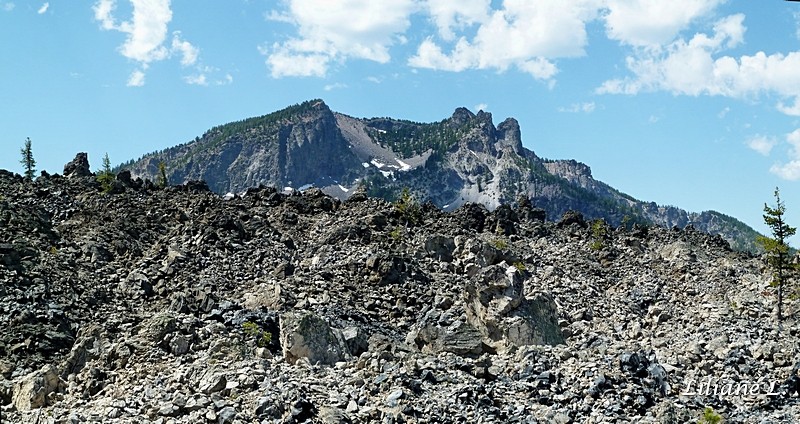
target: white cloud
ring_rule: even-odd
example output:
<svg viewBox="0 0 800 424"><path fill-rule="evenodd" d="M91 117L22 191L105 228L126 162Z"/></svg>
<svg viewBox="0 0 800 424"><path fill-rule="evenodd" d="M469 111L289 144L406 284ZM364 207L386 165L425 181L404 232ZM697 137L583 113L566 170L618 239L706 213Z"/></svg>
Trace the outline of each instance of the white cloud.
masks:
<svg viewBox="0 0 800 424"><path fill-rule="evenodd" d="M770 168L770 172L778 176L783 179L791 181L795 181L800 180L800 160L793 160L784 164L775 164Z"/></svg>
<svg viewBox="0 0 800 424"><path fill-rule="evenodd" d="M143 71L139 70L133 71L128 80L126 85L130 87L140 87L144 85L145 81L145 75Z"/></svg>
<svg viewBox="0 0 800 424"><path fill-rule="evenodd" d="M717 116L719 119L723 119L727 116L731 109L729 108L731 107L724 107L717 115Z"/></svg>
<svg viewBox="0 0 800 424"><path fill-rule="evenodd" d="M488 104L484 103L480 103L476 105L475 105L473 109L476 111L482 111L480 110L487 111L488 111Z"/></svg>
<svg viewBox="0 0 800 424"><path fill-rule="evenodd" d="M131 21L122 22L117 29L128 34L126 42L121 46L120 50L123 56L145 64L154 61L162 60L168 57L169 51L164 45L168 30L168 24L172 18L169 0L131 0L133 7L133 15Z"/></svg>
<svg viewBox="0 0 800 424"><path fill-rule="evenodd" d="M184 66L194 65L197 61L199 53L199 49L187 41L180 39L181 34L180 31L175 31L173 35L171 51L180 53L181 57L181 64Z"/></svg>
<svg viewBox="0 0 800 424"><path fill-rule="evenodd" d="M49 2L45 2L37 11L38 14L42 14L46 13L49 7Z"/></svg>
<svg viewBox="0 0 800 424"><path fill-rule="evenodd" d="M287 0L288 10L282 13L273 11L267 18L295 24L299 36L260 50L267 56L266 63L270 69L272 76L278 78L285 76L325 76L332 62L343 62L350 58L365 59L384 64L390 60L389 49L392 45L405 42L402 35L410 25L410 15L416 6L416 0L394 0L390 2L379 2L367 0L330 0L322 2L315 0Z"/></svg>
<svg viewBox="0 0 800 424"><path fill-rule="evenodd" d="M294 53L289 49L282 47L276 43L273 47L273 52L268 55L266 62L271 71L272 78L279 78L289 76L307 77L309 76L324 77L328 69L328 64L331 59L329 56L322 54L300 54Z"/></svg>
<svg viewBox="0 0 800 424"><path fill-rule="evenodd" d="M680 31L684 30L691 23L707 15L726 0L673 0L669 1L655 0L607 0L607 11L603 18L605 22L607 36L612 39L628 45L644 47L656 47L673 41Z"/></svg>
<svg viewBox="0 0 800 424"><path fill-rule="evenodd" d="M374 76L370 76L365 79L368 81L376 84L380 84L382 81L382 79L378 77Z"/></svg>
<svg viewBox="0 0 800 424"><path fill-rule="evenodd" d="M116 5L116 0L99 0L93 7L95 20L100 21L102 29L107 30L116 29L116 24L112 15Z"/></svg>
<svg viewBox="0 0 800 424"><path fill-rule="evenodd" d="M184 80L187 84L194 85L208 86L207 76L204 74L198 74L196 75L192 75L183 77Z"/></svg>
<svg viewBox="0 0 800 424"><path fill-rule="evenodd" d="M99 22L102 29L119 31L128 35L125 41L119 48L120 53L125 57L139 63L141 68L133 73L128 83L129 86L141 86L144 82L144 72L148 67L150 63L167 59L175 55L179 55L182 66L192 66L198 61L199 49L187 41L182 39L180 31L173 31L171 43L167 47L168 26L172 18L172 12L170 6L170 0L130 0L133 8L131 20L118 23L114 16L116 5L116 0L98 0L93 7L95 21Z"/></svg>
<svg viewBox="0 0 800 424"><path fill-rule="evenodd" d="M328 84L323 87L324 91L331 91L336 89L340 89L347 88L347 84L341 83L334 83L332 84Z"/></svg>
<svg viewBox="0 0 800 424"><path fill-rule="evenodd" d="M296 37L260 49L267 58L266 63L273 77L296 76L325 76L333 66L340 65L351 59L365 59L384 64L391 60L390 47L409 41L405 34L414 14L424 14L435 26L436 32L419 41L415 54L406 61L410 67L457 72L471 69L492 70L499 72L515 69L551 83L558 71L556 60L583 56L588 42L587 23L597 20L604 22L608 38L630 46L647 47L644 51L661 51L660 46L673 40L690 25L709 16L726 0L676 0L668 2L657 0L570 0L504 0L500 2L489 0L395 0L391 2L378 2L366 0L284 0L285 10L267 12L266 19L294 25L298 31ZM736 22L730 22L730 28L719 28L731 45L741 42L741 33L735 34ZM609 88L633 90L625 81L608 81Z"/></svg>
<svg viewBox="0 0 800 424"><path fill-rule="evenodd" d="M462 35L448 53L430 37L420 44L415 55L409 59L409 64L413 67L450 71L461 71L467 69L492 69L502 72L513 67L538 79L551 79L558 71L552 59L582 56L587 42L586 23L597 18L601 1L587 0L566 2L554 0L544 0L535 2L519 0L505 0L501 9L492 11L487 17L479 19L474 15L471 22L481 21L475 36L470 40Z"/></svg>
<svg viewBox="0 0 800 424"><path fill-rule="evenodd" d="M189 75L183 77L184 82L191 85L208 86L212 84L218 86L233 84L233 76L227 72L224 76L218 77L214 77L220 73L220 69L208 66L196 66L196 73Z"/></svg>
<svg viewBox="0 0 800 424"><path fill-rule="evenodd" d="M172 18L169 0L131 0L133 7L133 13L132 20L123 22L118 24L112 15L116 5L116 0L99 0L94 7L95 19L100 22L101 26L104 30L116 30L127 34L127 39L120 48L121 54L127 58L137 61L145 65L151 62L165 59L169 54L169 50L163 45L167 35L167 27Z"/></svg>
<svg viewBox="0 0 800 424"><path fill-rule="evenodd" d="M792 132L786 135L786 140L791 146L790 154L796 159L800 159L800 129L797 129Z"/></svg>
<svg viewBox="0 0 800 424"><path fill-rule="evenodd" d="M787 115L792 116L800 116L800 96L796 96L793 100L793 104L787 105L782 101L777 103L776 107L779 111Z"/></svg>
<svg viewBox="0 0 800 424"><path fill-rule="evenodd" d="M702 95L721 96L733 98L756 98L761 95L776 95L782 100L776 105L777 109L786 114L800 116L798 101L800 90L800 52L791 52L785 55L777 53L768 56L761 51L750 56L746 55L736 58L720 54L723 50L735 47L743 43L746 28L743 24L744 16L736 13L715 23L712 36L701 33L696 34L688 41L680 39L660 50L640 50L637 55L626 58L626 65L633 75L627 78L608 80L597 89L598 93L631 94L648 91L666 91L678 95L698 96ZM794 101L793 105L787 105L783 101Z"/></svg>
<svg viewBox="0 0 800 424"><path fill-rule="evenodd" d="M231 74L227 74L221 79L216 81L215 84L218 85L228 85L233 83L234 79L232 75Z"/></svg>
<svg viewBox="0 0 800 424"><path fill-rule="evenodd" d="M567 107L562 107L558 108L558 112L571 113L590 113L594 111L597 105L593 102L584 102L582 103L574 103Z"/></svg>
<svg viewBox="0 0 800 424"><path fill-rule="evenodd" d="M485 22L488 18L491 4L491 0L427 0L424 5L432 20L438 28L439 36L446 41L451 41L455 39L455 34L452 29L457 29L461 30L475 24Z"/></svg>
<svg viewBox="0 0 800 424"><path fill-rule="evenodd" d="M759 135L757 135L750 138L746 141L747 146L751 149L755 151L764 156L768 156L773 148L777 143L775 139L770 137Z"/></svg>
<svg viewBox="0 0 800 424"><path fill-rule="evenodd" d="M727 17L717 23L713 37L697 33L690 41L678 40L666 47L663 52L644 52L638 57L630 57L626 59L628 69L632 71L636 78L619 79L607 81L598 89L599 93L615 93L636 94L641 91L650 91L665 90L676 94L695 95L704 94L718 95L735 91L737 66L736 60L727 56L714 60L713 55L725 46L733 46L741 42L745 28L742 24L744 16L740 14Z"/></svg>
<svg viewBox="0 0 800 424"><path fill-rule="evenodd" d="M786 142L791 146L789 150L789 161L786 163L773 165L770 169L770 172L786 180L795 181L800 180L800 129L797 129L786 135Z"/></svg>
<svg viewBox="0 0 800 424"><path fill-rule="evenodd" d="M1 4L2 10L6 12L10 12L15 9L15 4L12 2L6 2Z"/></svg>

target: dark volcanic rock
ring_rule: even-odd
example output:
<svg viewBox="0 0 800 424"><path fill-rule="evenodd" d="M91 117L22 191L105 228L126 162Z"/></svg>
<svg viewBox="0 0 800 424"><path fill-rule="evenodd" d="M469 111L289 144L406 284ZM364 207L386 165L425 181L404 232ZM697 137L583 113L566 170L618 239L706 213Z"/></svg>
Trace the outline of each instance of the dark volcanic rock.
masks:
<svg viewBox="0 0 800 424"><path fill-rule="evenodd" d="M267 186L221 197L200 181L163 188L123 176L119 194L103 193L91 179L44 177L31 181L0 171L0 380L1 422L136 422L439 422L695 422L709 405L730 423L792 422L800 413L798 387L797 300L789 297L784 306L786 318L779 329L773 319L775 295L764 259L733 251L717 238L695 230L640 227L610 231L600 252L593 248L594 237L577 216L567 217L562 225L545 221L530 201L489 211L483 205L467 204L448 214L425 204L411 220L395 204L367 197L341 202L316 190L289 194ZM752 397L706 392L707 380L715 387L754 382L762 384ZM491 134L490 117L459 112L458 121L483 123L474 134ZM508 142L482 149L513 149L515 127L509 122L502 129Z"/></svg>
<svg viewBox="0 0 800 424"><path fill-rule="evenodd" d="M64 165L63 174L64 176L69 178L78 177L85 177L93 175L90 170L87 153L82 153L77 154L75 158L71 161Z"/></svg>

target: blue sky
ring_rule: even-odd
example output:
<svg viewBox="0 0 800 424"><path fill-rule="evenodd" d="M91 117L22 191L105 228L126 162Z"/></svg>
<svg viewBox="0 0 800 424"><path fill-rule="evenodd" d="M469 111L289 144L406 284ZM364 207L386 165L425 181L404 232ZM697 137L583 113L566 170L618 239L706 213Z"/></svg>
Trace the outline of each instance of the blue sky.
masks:
<svg viewBox="0 0 800 424"><path fill-rule="evenodd" d="M272 1L240 0L102 0L93 2L0 0L0 114L2 121L0 168L21 172L18 150L30 136L39 168L58 173L77 151L86 151L96 169L104 152L116 163L193 139L214 125L266 113L312 98L323 98L334 110L358 117L388 116L426 122L442 120L460 106L492 112L496 123L509 116L519 119L525 146L548 159L576 159L591 166L595 177L637 198L696 211L712 209L734 216L764 232L761 216L764 202L772 202L772 190L779 185L788 208L789 223L800 223L800 4L778 0L391 0L294 0Z"/></svg>

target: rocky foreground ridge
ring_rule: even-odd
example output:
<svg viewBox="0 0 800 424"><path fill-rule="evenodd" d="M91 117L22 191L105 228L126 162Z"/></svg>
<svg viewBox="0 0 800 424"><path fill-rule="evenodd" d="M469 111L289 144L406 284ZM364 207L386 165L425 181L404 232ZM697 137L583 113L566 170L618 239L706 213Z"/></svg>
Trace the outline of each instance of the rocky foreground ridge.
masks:
<svg viewBox="0 0 800 424"><path fill-rule="evenodd" d="M34 181L0 170L0 418L0 422L322 423L463 423L680 423L696 421L706 406L733 423L788 423L800 418L796 300L785 305L787 319L779 331L773 319L774 297L763 259L731 250L726 241L689 228L608 228L604 235L590 229L580 214L567 213L556 222L545 220L544 211L526 202L493 210L469 203L448 214L430 205L392 204L357 192L342 203L315 189L288 195L260 186L237 196L220 197L199 181L162 189L121 172L110 193L103 193L81 155L61 175L44 175Z"/></svg>

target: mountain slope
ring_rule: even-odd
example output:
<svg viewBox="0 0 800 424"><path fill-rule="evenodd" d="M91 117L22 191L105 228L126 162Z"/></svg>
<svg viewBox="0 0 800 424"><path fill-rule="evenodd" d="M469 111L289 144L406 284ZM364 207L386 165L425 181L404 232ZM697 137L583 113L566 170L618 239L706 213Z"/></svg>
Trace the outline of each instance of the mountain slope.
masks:
<svg viewBox="0 0 800 424"><path fill-rule="evenodd" d="M191 142L148 155L123 165L136 177L155 179L159 163L165 163L170 183L175 184L202 178L217 193L238 192L263 184L286 190L300 190L314 186L335 197L345 200L362 184L371 196L395 199L402 188L408 187L418 197L446 210L452 210L468 202L479 203L492 210L503 204L515 202L523 195L554 219L570 209L579 211L589 218L602 218L615 226L625 223L652 224L668 227L691 225L703 231L721 235L737 249L755 250L755 231L734 218L715 212L690 213L674 207L665 207L635 199L593 178L589 166L572 160L545 160L523 146L520 127L515 119L509 118L495 126L490 113L481 111L476 114L459 107L450 118L435 123L420 123L389 118L360 119L334 112L320 99L309 101L263 116L215 127Z"/></svg>
<svg viewBox="0 0 800 424"><path fill-rule="evenodd" d="M339 130L332 111L322 101L312 101L290 107L268 115L215 127L193 141L152 155L148 155L136 162L127 165L135 176L154 177L158 170L158 164L163 161L167 165L170 181L177 182L202 179L206 181L211 189L217 192L239 191L262 183L283 186L323 185L339 179L355 177L361 165L349 151L349 146Z"/></svg>

